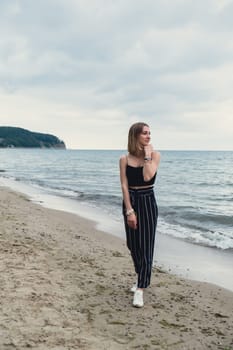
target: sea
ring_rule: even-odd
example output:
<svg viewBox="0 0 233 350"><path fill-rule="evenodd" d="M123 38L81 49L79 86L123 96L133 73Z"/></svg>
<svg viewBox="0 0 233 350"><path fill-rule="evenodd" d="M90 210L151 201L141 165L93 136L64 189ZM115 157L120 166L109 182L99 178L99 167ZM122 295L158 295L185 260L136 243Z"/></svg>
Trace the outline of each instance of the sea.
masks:
<svg viewBox="0 0 233 350"><path fill-rule="evenodd" d="M76 213L96 222L98 228L104 231L125 238L122 216L122 196L119 175L119 157L127 152L123 150L80 150L28 149L10 148L12 149L0 149L0 185L6 185L26 193L35 201L43 205ZM161 161L154 188L159 211L159 217L157 231L162 237L171 237L180 242L190 243L194 246L208 247L217 251L227 251L229 255L233 253L233 151L177 151L161 150Z"/></svg>

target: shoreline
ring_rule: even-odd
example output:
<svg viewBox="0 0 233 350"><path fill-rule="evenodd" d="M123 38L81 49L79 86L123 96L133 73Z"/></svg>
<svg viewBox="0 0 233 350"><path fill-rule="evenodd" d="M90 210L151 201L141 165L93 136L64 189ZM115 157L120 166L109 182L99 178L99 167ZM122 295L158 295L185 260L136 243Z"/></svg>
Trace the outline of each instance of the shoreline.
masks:
<svg viewBox="0 0 233 350"><path fill-rule="evenodd" d="M203 282L208 282L227 289L233 291L232 269L233 263L233 255L232 251L222 250L212 247L204 246L185 241L181 239L171 236L159 233L159 223L156 234L154 264L161 267L164 270L180 277ZM109 234L122 239L125 245L125 234L123 225L123 221L114 222L110 219L106 218L100 211L95 210L89 206L85 206L71 199L52 195L36 188L10 179L0 178L0 186L5 186L13 190L27 195L33 202L38 204L45 208L59 210L79 216L87 220L91 217L96 229L109 235Z"/></svg>
<svg viewBox="0 0 233 350"><path fill-rule="evenodd" d="M130 349L185 350L229 349L233 346L232 337L233 317L232 313L233 293L227 290L208 283L187 280L154 268L151 285L145 292L145 307L141 309L132 308L132 294L128 291L135 279L131 259L122 239L97 230L94 223L71 213L45 208L33 202L26 196L1 186L0 217L0 234L1 248L0 260L1 278L0 305L1 309L0 318L0 348L5 350L12 349L20 350L30 348L39 350L46 349L121 350Z"/></svg>

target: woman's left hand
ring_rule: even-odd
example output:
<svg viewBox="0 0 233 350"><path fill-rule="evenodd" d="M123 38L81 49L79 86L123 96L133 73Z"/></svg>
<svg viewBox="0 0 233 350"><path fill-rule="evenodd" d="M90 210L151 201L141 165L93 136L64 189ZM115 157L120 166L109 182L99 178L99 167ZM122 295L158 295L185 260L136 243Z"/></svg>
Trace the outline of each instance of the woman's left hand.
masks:
<svg viewBox="0 0 233 350"><path fill-rule="evenodd" d="M144 146L144 149L145 157L151 157L151 156L153 152L153 148L152 144L147 144L149 145Z"/></svg>

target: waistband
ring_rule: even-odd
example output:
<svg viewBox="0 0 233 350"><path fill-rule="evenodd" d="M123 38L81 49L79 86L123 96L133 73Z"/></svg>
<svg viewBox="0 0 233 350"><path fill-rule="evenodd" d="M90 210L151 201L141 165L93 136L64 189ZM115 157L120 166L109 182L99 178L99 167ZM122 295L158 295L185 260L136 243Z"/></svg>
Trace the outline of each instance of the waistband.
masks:
<svg viewBox="0 0 233 350"><path fill-rule="evenodd" d="M132 194L147 194L154 193L154 189L152 185L151 187L145 188L141 188L135 189L129 188L129 193Z"/></svg>

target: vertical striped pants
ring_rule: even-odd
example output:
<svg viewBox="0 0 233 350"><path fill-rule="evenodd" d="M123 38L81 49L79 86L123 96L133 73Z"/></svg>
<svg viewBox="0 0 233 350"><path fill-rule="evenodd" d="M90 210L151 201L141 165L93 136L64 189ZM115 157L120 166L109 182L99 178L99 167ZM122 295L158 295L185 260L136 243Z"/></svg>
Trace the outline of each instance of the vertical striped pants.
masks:
<svg viewBox="0 0 233 350"><path fill-rule="evenodd" d="M138 276L138 288L145 288L150 285L151 273L153 262L154 247L156 227L157 226L158 210L154 194L153 187L148 189L136 189L138 190L129 189L129 193L132 206L137 216L137 229L135 230L128 226L124 202L123 203L123 211L126 235L127 246L130 251L133 260L135 271Z"/></svg>

